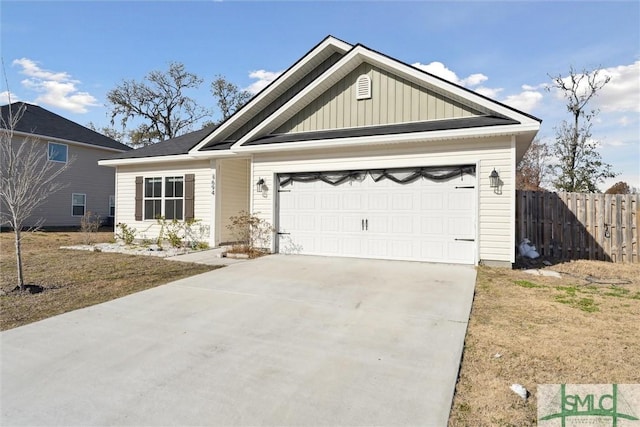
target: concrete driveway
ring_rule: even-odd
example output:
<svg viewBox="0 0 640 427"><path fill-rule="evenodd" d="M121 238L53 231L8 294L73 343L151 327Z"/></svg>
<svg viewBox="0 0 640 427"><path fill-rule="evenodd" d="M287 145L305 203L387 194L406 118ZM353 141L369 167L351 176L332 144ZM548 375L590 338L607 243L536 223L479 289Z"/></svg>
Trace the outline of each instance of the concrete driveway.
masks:
<svg viewBox="0 0 640 427"><path fill-rule="evenodd" d="M337 426L378 425L445 426L449 415L474 289L475 271L472 267L406 262L274 255L224 268L1 333L1 425L97 425L192 425Z"/></svg>

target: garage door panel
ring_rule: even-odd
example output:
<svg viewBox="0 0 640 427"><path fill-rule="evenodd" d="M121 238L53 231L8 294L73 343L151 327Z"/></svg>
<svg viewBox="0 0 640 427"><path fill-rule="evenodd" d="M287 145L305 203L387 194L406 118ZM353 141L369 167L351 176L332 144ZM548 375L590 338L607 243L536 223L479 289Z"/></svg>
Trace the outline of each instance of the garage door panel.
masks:
<svg viewBox="0 0 640 427"><path fill-rule="evenodd" d="M415 193L411 192L393 192L391 196L391 211L401 211L412 210L416 208L415 203Z"/></svg>
<svg viewBox="0 0 640 427"><path fill-rule="evenodd" d="M473 204L473 195L471 192L462 190L456 190L448 194L447 201L447 209L450 211L462 211L466 212L472 208Z"/></svg>
<svg viewBox="0 0 640 427"><path fill-rule="evenodd" d="M475 205L476 192L475 187L475 176L467 175L444 181L420 179L402 185L387 178L375 183L368 173L364 180L347 182L334 186L321 181L309 182L296 182L292 185L287 185L279 195L279 232L291 233L279 239L279 251L287 253L296 253L426 261L462 263L472 264L475 260L476 245L474 239L476 234ZM459 241L454 239L471 239Z"/></svg>
<svg viewBox="0 0 640 427"><path fill-rule="evenodd" d="M445 206L444 200L446 195L442 194L441 192L429 191L422 191L420 195L420 207L422 211L443 210Z"/></svg>
<svg viewBox="0 0 640 427"><path fill-rule="evenodd" d="M356 210L360 211L365 208L364 198L364 194L348 191L341 195L341 201L342 203L341 208L346 211L352 211Z"/></svg>
<svg viewBox="0 0 640 427"><path fill-rule="evenodd" d="M421 258L428 261L434 261L436 262L441 261L441 262L446 260L445 242L436 240L430 240L428 241L422 241L420 244L420 250Z"/></svg>
<svg viewBox="0 0 640 427"><path fill-rule="evenodd" d="M421 234L425 235L430 238L432 238L435 236L441 236L447 234L447 228L445 228L445 219L441 216L432 214L432 215L421 217Z"/></svg>
<svg viewBox="0 0 640 427"><path fill-rule="evenodd" d="M320 218L321 226L320 230L324 233L340 232L340 217L337 215L327 215Z"/></svg>
<svg viewBox="0 0 640 427"><path fill-rule="evenodd" d="M368 194L368 200L367 207L369 212L383 211L386 212L389 210L389 196L386 191L382 193L378 191Z"/></svg>
<svg viewBox="0 0 640 427"><path fill-rule="evenodd" d="M474 250L474 246L473 242L467 241L457 241L452 242L448 242L447 247L448 248L447 255L447 259L451 261L448 262L462 263L466 262L469 258L473 256Z"/></svg>
<svg viewBox="0 0 640 427"><path fill-rule="evenodd" d="M474 229L473 224L469 221L467 217L454 216L447 218L448 230L450 235L457 236L457 238L474 238Z"/></svg>

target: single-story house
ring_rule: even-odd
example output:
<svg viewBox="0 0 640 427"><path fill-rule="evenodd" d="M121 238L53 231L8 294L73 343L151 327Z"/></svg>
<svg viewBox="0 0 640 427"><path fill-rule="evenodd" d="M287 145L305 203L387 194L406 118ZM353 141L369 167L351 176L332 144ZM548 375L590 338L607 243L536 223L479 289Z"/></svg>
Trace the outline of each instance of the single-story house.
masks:
<svg viewBox="0 0 640 427"><path fill-rule="evenodd" d="M9 123L9 113L16 114L24 107L24 112L14 129L12 144L22 144L26 139L42 146L43 153L47 154L47 161L60 165L71 162L65 171L56 178L65 186L46 199L26 222L25 226L33 226L43 220L42 227L58 227L79 226L81 218L87 211L97 215L105 222L109 222L115 211L115 174L113 168L97 165L98 160L114 154L128 152L131 148L115 140L76 123L39 106L22 102L0 106L0 113L5 123Z"/></svg>
<svg viewBox="0 0 640 427"><path fill-rule="evenodd" d="M227 227L230 217L243 210L251 211L276 228L270 243L272 252L471 264L485 263L509 265L515 260L515 167L540 128L541 120L359 44L352 45L329 35L222 124L141 149L119 154L98 163L116 168L116 221L151 234L157 233L154 218L200 219L210 227L209 242L213 247L233 239Z"/></svg>

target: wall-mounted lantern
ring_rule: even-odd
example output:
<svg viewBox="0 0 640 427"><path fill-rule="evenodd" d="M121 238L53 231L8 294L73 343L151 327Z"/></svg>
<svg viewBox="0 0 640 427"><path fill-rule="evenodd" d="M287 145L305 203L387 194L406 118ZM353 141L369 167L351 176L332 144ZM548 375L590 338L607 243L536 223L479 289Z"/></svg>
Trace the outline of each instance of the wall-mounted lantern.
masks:
<svg viewBox="0 0 640 427"><path fill-rule="evenodd" d="M260 178L256 183L256 191L260 193L262 193L264 189L265 185L265 182L263 178Z"/></svg>
<svg viewBox="0 0 640 427"><path fill-rule="evenodd" d="M490 179L490 187L493 188L498 188L500 183L500 178L498 173L494 168L489 177Z"/></svg>

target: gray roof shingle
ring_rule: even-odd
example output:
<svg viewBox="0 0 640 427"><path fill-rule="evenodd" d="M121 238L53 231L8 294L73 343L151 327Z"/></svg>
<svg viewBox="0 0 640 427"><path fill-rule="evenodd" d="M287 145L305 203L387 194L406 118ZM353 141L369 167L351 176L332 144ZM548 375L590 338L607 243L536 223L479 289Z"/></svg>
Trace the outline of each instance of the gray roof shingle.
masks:
<svg viewBox="0 0 640 427"><path fill-rule="evenodd" d="M14 130L21 132L62 139L102 147L118 150L127 151L131 150L131 148L117 141L74 122L36 105L20 102L16 102L9 105L4 105L0 107L1 111L0 113L4 121L8 123L9 113L15 114L21 106L26 106L24 113Z"/></svg>
<svg viewBox="0 0 640 427"><path fill-rule="evenodd" d="M186 154L217 127L213 125L199 130L192 132L167 140L123 153L120 153L106 158L106 160L119 159L126 159L165 156Z"/></svg>

